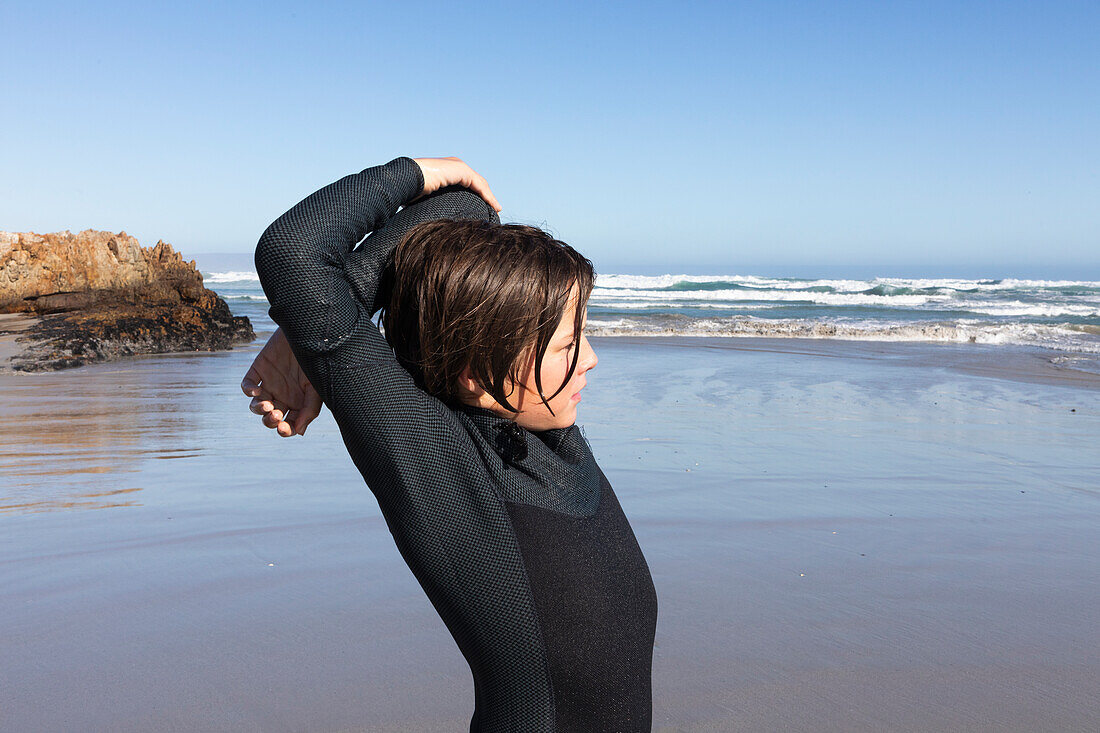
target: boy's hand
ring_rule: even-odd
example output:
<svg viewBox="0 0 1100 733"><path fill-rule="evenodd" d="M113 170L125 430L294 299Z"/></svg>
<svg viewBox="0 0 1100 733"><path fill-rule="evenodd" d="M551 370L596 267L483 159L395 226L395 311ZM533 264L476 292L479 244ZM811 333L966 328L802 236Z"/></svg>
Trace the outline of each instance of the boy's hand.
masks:
<svg viewBox="0 0 1100 733"><path fill-rule="evenodd" d="M491 191L486 180L456 156L445 158L418 158L413 160L421 167L424 179L424 186L422 197L446 186L459 185L472 190L484 199L495 211L500 212L502 208Z"/></svg>
<svg viewBox="0 0 1100 733"><path fill-rule="evenodd" d="M263 425L276 430L281 437L288 437L297 434L304 435L306 428L320 413L322 400L302 370L281 329L277 329L256 357L241 383L242 392L253 398L249 409L254 413L263 416Z"/></svg>

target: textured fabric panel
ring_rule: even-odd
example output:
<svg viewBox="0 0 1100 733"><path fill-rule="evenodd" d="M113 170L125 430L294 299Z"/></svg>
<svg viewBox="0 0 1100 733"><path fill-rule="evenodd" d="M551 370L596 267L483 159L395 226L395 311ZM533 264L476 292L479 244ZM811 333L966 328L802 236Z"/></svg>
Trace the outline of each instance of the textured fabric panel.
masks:
<svg viewBox="0 0 1100 733"><path fill-rule="evenodd" d="M370 232L384 225L402 204L418 195L424 186L420 167L411 159L399 158L383 166L377 166L343 178L308 196L274 222L265 232L258 243L255 257L257 270L270 303L272 317L284 330L296 353L315 355L330 353L352 334L366 311L348 286L344 273L344 262L352 247Z"/></svg>
<svg viewBox="0 0 1100 733"><path fill-rule="evenodd" d="M499 498L471 440L450 411L436 401L403 399L398 384L414 389L412 378L395 362L391 365L374 364L358 370L344 369L333 372L333 395L364 394L374 404L400 403L399 416L336 399L330 405L352 458L375 494L397 546L451 632L470 665L475 679L477 730L552 730L553 708L543 643L518 545ZM364 383L381 384L380 388L363 389Z"/></svg>
<svg viewBox="0 0 1100 733"><path fill-rule="evenodd" d="M478 444L487 469L506 500L540 507L572 516L592 516L600 501L601 487L600 473L594 457L579 425L537 432L521 430L527 454L520 460L507 460L500 453L500 435L513 421L482 408L464 407L459 410L460 417L469 427L471 435Z"/></svg>
<svg viewBox="0 0 1100 733"><path fill-rule="evenodd" d="M561 733L640 733L651 728L651 663L657 616L657 598L645 559L615 495L601 472L603 487L599 509L590 517L574 517L523 504L507 504L528 570L548 652L557 713L557 730Z"/></svg>
<svg viewBox="0 0 1100 733"><path fill-rule="evenodd" d="M466 656L475 677L475 708L471 731L554 731L554 708L545 653L524 564L506 510L470 436L451 409L416 387L411 376L399 365L371 318L381 266L405 229L414 222L460 214L489 218L484 202L471 212L469 194L446 191L411 205L395 217L398 207L419 193L423 185L418 165L408 159L399 159L336 182L299 203L267 229L257 248L256 266L275 321L283 327L300 363L335 417L352 458L376 497L399 549ZM385 230L367 238L355 254L350 251L367 233L381 227Z"/></svg>

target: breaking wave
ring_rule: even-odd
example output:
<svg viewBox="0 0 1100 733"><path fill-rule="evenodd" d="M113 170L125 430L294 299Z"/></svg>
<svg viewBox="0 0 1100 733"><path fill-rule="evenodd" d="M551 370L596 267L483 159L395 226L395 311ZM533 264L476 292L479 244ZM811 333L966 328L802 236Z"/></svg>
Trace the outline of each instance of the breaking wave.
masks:
<svg viewBox="0 0 1100 733"><path fill-rule="evenodd" d="M1100 338L1082 340L1082 332L1100 337L1100 327L1087 327L1086 331L1073 324L1051 325L1016 323L1007 324L955 322L888 323L863 322L843 323L796 319L769 319L740 316L724 318L692 318L676 315L657 319L639 319L623 318L607 320L588 317L588 331L591 336L678 336L806 338L881 341L898 341L1029 345L1080 353L1100 354Z"/></svg>
<svg viewBox="0 0 1100 733"><path fill-rule="evenodd" d="M216 283L220 284L250 282L259 283L258 275L254 272L250 271L231 271L227 272L217 272L203 273L203 278L205 283Z"/></svg>

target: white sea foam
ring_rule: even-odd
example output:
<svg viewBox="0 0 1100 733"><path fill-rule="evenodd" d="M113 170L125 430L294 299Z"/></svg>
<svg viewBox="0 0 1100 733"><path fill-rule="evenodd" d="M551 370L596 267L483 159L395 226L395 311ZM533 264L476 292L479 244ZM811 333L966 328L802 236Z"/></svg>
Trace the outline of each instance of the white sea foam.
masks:
<svg viewBox="0 0 1100 733"><path fill-rule="evenodd" d="M1001 316L1026 316L1049 317L1069 316L1084 317L1100 317L1100 305L1087 303L1079 304L1057 303L1026 303L1018 301L985 302L964 301L953 304L952 309L968 311L983 314Z"/></svg>
<svg viewBox="0 0 1100 733"><path fill-rule="evenodd" d="M628 321L622 318L610 320L604 320L590 316L587 320L587 329L611 329L628 327Z"/></svg>
<svg viewBox="0 0 1100 733"><path fill-rule="evenodd" d="M821 292L789 290L721 290L681 291L597 288L593 291L591 305L612 308L676 308L683 307L740 310L783 306L800 303L822 306L866 306L913 309L920 311L937 310L960 311L1005 317L1016 316L1032 316L1050 318L1063 316L1100 317L1100 302L1093 298L1078 298L1073 302L1026 302L1018 300L979 300L973 296L962 298L952 291L946 294L892 294ZM746 302L771 302L776 305L745 305Z"/></svg>
<svg viewBox="0 0 1100 733"><path fill-rule="evenodd" d="M219 272L203 273L204 283L260 282L258 276L255 272L249 271L229 271L227 272Z"/></svg>
<svg viewBox="0 0 1100 733"><path fill-rule="evenodd" d="M725 282L746 287L795 290L813 287L831 287L840 291L861 291L873 286L862 280L792 280L746 275L672 275L646 276L615 274L599 274L597 278L597 287L612 289L637 289L646 290L670 288L680 283L702 283Z"/></svg>
<svg viewBox="0 0 1100 733"><path fill-rule="evenodd" d="M692 301L756 301L801 302L829 305L871 305L912 307L932 302L950 301L952 295L884 295L861 293L828 293L788 290L715 290L693 291L659 291L639 289L624 289L608 290L597 287L592 295L594 305L603 305L603 298L630 299L651 304L662 303L673 305L684 305Z"/></svg>
<svg viewBox="0 0 1100 733"><path fill-rule="evenodd" d="M1081 332L1066 325L965 323L960 322L888 323L868 321L843 323L800 319L765 319L743 316L718 319L692 319L680 316L663 320L622 318L612 324L595 324L590 320L590 336L707 336L819 338L850 340L897 341L1031 345L1071 352L1100 354L1100 339L1083 337Z"/></svg>
<svg viewBox="0 0 1100 733"><path fill-rule="evenodd" d="M1003 279L992 278L975 280L967 279L935 278L895 278L883 277L867 281L871 287L882 285L917 289L936 288L959 290L995 291L1000 290L1035 290L1070 287L1089 288L1100 288L1100 281L1032 280L1007 278Z"/></svg>
<svg viewBox="0 0 1100 733"><path fill-rule="evenodd" d="M993 287L1000 289L1050 288L1063 287L1100 288L1100 281L1049 280L1030 280L1006 278Z"/></svg>
<svg viewBox="0 0 1100 733"><path fill-rule="evenodd" d="M868 279L797 279L774 278L750 275L703 275L669 274L653 276L614 274L600 274L597 278L597 286L602 288L649 289L660 289L669 288L680 283L698 283L727 282L745 287L753 287L782 290L796 290L828 287L838 292L857 293L881 286L915 289L937 289L959 291L1029 290L1072 287L1100 289L1100 281L1003 279L913 278L880 277Z"/></svg>
<svg viewBox="0 0 1100 733"><path fill-rule="evenodd" d="M642 300L636 301L618 301L598 299L594 297L589 303L589 307L596 307L614 309L633 310L666 308L671 310L690 305L691 309L700 310L712 309L717 310L766 310L778 307L782 304L727 303L716 302L710 303L694 303L688 304L681 301L646 301Z"/></svg>

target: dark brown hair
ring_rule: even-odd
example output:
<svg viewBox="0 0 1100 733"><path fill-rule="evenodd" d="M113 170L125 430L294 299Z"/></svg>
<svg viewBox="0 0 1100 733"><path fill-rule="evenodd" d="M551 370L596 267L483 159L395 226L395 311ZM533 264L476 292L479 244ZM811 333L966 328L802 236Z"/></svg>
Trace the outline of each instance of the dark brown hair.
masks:
<svg viewBox="0 0 1100 733"><path fill-rule="evenodd" d="M518 369L527 364L534 349L536 387L545 405L565 387L576 368L580 349L575 349L567 378L550 397L544 396L540 370L548 345L568 306L571 289L576 283L579 293L573 329L579 335L585 309L596 278L592 263L569 246L536 227L516 224L494 224L479 220L436 220L412 228L393 254L392 291L381 316L386 336L400 363L410 372L421 388L453 406L461 403L460 375L469 366L473 380L505 408L516 413L504 391L506 377L515 386L523 379Z"/></svg>

